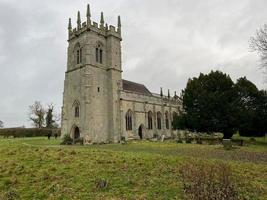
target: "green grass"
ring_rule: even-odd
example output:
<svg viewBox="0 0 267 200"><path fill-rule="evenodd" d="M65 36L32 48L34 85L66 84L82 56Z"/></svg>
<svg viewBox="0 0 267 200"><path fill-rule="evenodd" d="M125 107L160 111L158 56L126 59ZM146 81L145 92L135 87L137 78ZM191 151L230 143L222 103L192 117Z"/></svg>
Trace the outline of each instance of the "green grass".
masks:
<svg viewBox="0 0 267 200"><path fill-rule="evenodd" d="M246 199L266 199L267 195L267 145L251 145L243 147L237 147L230 151L226 151L219 145L178 144L173 142L132 142L125 145L116 144L104 145L80 146L59 146L60 140L41 138L22 138L20 139L0 139L0 199L9 196L22 199L167 199L183 199L183 190L179 171L185 162L227 163L230 165L238 185L238 189ZM108 182L107 187L102 189L97 187L98 180L104 180Z"/></svg>

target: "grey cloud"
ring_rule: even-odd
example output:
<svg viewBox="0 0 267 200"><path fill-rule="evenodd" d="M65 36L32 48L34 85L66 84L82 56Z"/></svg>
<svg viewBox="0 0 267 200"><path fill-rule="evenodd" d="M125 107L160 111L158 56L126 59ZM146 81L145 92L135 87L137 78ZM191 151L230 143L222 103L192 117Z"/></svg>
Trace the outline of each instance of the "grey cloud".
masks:
<svg viewBox="0 0 267 200"><path fill-rule="evenodd" d="M169 0L165 1L153 0L122 0L114 1L108 0L102 1L90 0L93 21L99 21L100 12L104 11L106 22L116 25L117 15L121 14L123 29L123 78L146 84L154 92L158 92L161 86L166 93L168 88L179 93L184 87L189 77L196 76L201 72L206 73L213 69L218 69L230 74L233 79L244 76L251 80L260 88L266 88L261 71L257 69L258 56L248 50L248 40L258 27L266 22L266 12L267 2L263 0L207 0L203 1L187 0ZM0 0L0 86L1 90L0 101L0 119L6 122L6 126L31 125L27 119L27 107L37 99L45 103L55 102L59 114L62 101L64 74L66 68L67 28L67 21L70 16L75 27L77 10L81 11L82 17L85 21L86 0L78 1L68 0L48 1L24 0Z"/></svg>

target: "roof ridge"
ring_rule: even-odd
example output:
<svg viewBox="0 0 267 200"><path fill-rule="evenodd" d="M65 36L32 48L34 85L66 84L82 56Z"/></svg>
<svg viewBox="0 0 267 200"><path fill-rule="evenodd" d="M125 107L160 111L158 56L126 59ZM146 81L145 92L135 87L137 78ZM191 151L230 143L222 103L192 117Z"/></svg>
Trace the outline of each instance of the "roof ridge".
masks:
<svg viewBox="0 0 267 200"><path fill-rule="evenodd" d="M121 80L125 81L136 84L141 85L147 87L143 84L139 83L127 80L123 79Z"/></svg>

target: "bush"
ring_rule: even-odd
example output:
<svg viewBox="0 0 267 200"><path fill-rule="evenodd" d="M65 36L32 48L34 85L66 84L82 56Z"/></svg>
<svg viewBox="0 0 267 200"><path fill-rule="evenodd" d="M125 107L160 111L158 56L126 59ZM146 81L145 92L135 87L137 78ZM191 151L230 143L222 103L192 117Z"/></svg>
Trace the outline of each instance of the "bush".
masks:
<svg viewBox="0 0 267 200"><path fill-rule="evenodd" d="M73 140L70 136L71 135L65 134L67 135L64 135L62 142L61 141L60 145L72 145L74 141Z"/></svg>
<svg viewBox="0 0 267 200"><path fill-rule="evenodd" d="M180 171L181 175L181 178L185 195L185 199L198 200L210 199L213 200L235 200L239 199L236 187L235 187L232 175L230 166L224 163L208 164L203 162L199 162L193 161L194 162L189 162L181 167Z"/></svg>
<svg viewBox="0 0 267 200"><path fill-rule="evenodd" d="M5 129L0 129L0 136L7 137L15 137L13 138L20 137L37 137L48 136L49 134L52 136L54 136L56 133L58 137L59 135L60 137L61 129L57 129L39 128L3 128Z"/></svg>

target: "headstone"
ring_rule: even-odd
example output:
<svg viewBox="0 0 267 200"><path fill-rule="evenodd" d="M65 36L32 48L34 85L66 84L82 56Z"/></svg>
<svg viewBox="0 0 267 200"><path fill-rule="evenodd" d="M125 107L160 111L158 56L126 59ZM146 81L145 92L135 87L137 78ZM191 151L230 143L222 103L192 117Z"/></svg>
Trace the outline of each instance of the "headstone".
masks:
<svg viewBox="0 0 267 200"><path fill-rule="evenodd" d="M165 136L166 135L162 135L161 138L161 142L164 142Z"/></svg>
<svg viewBox="0 0 267 200"><path fill-rule="evenodd" d="M84 145L92 144L91 143L91 141L89 136L87 134L84 138Z"/></svg>

